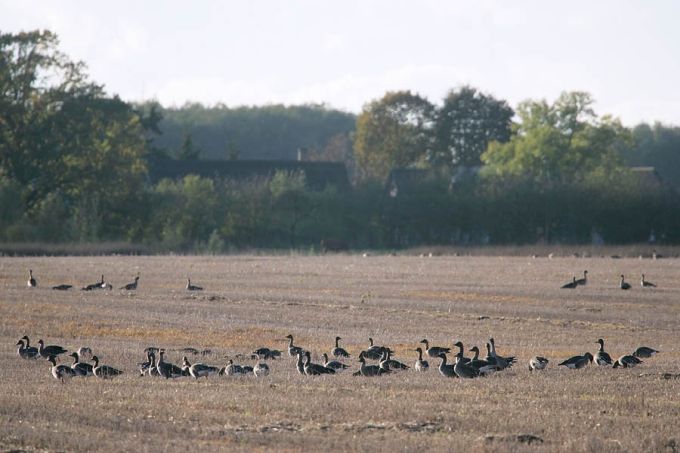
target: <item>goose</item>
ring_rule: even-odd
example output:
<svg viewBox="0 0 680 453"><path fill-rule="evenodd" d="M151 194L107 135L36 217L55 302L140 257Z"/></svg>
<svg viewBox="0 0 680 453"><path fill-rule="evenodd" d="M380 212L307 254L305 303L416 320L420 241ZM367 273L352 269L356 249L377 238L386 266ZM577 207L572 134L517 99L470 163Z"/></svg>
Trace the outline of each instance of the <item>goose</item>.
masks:
<svg viewBox="0 0 680 453"><path fill-rule="evenodd" d="M112 378L119 375L123 374L123 371L112 367L107 365L99 365L99 358L93 355L92 360L94 362L93 369L94 376L104 379Z"/></svg>
<svg viewBox="0 0 680 453"><path fill-rule="evenodd" d="M536 356L529 360L529 367L530 371L537 370L544 370L547 366L549 362L549 360L543 357L539 356Z"/></svg>
<svg viewBox="0 0 680 453"><path fill-rule="evenodd" d="M18 346L17 353L21 358L26 359L38 359L40 356L37 348L33 347L26 347L24 344L24 340L20 339L15 345Z"/></svg>
<svg viewBox="0 0 680 453"><path fill-rule="evenodd" d="M447 358L446 354L442 353L438 356L441 360L439 367L439 371L442 376L452 378L456 378L458 377L454 369L455 365L451 365L447 364Z"/></svg>
<svg viewBox="0 0 680 453"><path fill-rule="evenodd" d="M51 356L57 356L68 351L61 346L55 345L44 346L44 343L42 339L39 339L38 343L39 345L38 351L40 356L44 358L48 358Z"/></svg>
<svg viewBox="0 0 680 453"><path fill-rule="evenodd" d="M243 366L242 367L242 374L247 374L254 373L254 367L246 365L245 365Z"/></svg>
<svg viewBox="0 0 680 453"><path fill-rule="evenodd" d="M364 353L364 357L373 360L379 360L382 358L383 352L384 347L375 345L373 339L369 336L369 348L362 353Z"/></svg>
<svg viewBox="0 0 680 453"><path fill-rule="evenodd" d="M428 361L422 359L422 352L423 354L422 348L418 347L414 351L418 353L418 358L415 363L414 368L417 371L426 371L429 369L429 365Z"/></svg>
<svg viewBox="0 0 680 453"><path fill-rule="evenodd" d="M52 376L57 380L61 380L62 384L66 381L64 380L75 376L75 372L69 365L61 364L57 365L55 356L49 356L48 361L52 364L51 371Z"/></svg>
<svg viewBox="0 0 680 453"><path fill-rule="evenodd" d="M299 351L297 354L296 368L299 374L304 375L305 375L304 365L303 360L303 352Z"/></svg>
<svg viewBox="0 0 680 453"><path fill-rule="evenodd" d="M243 374L243 369L240 365L236 364L234 364L232 359L230 359L225 367L220 372L221 375L225 375L230 376L239 375Z"/></svg>
<svg viewBox="0 0 680 453"><path fill-rule="evenodd" d="M459 353L461 357L461 361L464 363L466 363L470 361L470 359L466 357L464 357L464 346L462 342L461 341L457 341L459 342L454 343L454 346L457 346L459 349L458 355Z"/></svg>
<svg viewBox="0 0 680 453"><path fill-rule="evenodd" d="M65 291L70 289L74 286L73 285L67 284L59 284L61 285L52 286L52 289L55 290Z"/></svg>
<svg viewBox="0 0 680 453"><path fill-rule="evenodd" d="M33 273L32 269L29 269L29 278L27 282L27 286L30 288L38 287L37 286L37 280L33 277Z"/></svg>
<svg viewBox="0 0 680 453"><path fill-rule="evenodd" d="M101 277L101 281L84 286L86 287L81 288L81 290L86 291L90 291L103 288L105 284L104 276L102 273Z"/></svg>
<svg viewBox="0 0 680 453"><path fill-rule="evenodd" d="M343 348L339 346L339 342L342 338L338 336L336 336L335 341L335 346L331 352L332 355L336 357L342 357L349 358L350 354Z"/></svg>
<svg viewBox="0 0 680 453"><path fill-rule="evenodd" d="M604 351L604 339L598 339L596 343L599 343L600 347L598 351L594 357L594 361L597 365L604 366L611 366L613 361L611 357L608 353Z"/></svg>
<svg viewBox="0 0 680 453"><path fill-rule="evenodd" d="M133 282L127 284L120 288L119 289L123 290L132 291L136 290L138 286L138 281L140 277L138 273Z"/></svg>
<svg viewBox="0 0 680 453"><path fill-rule="evenodd" d="M159 354L159 358L156 365L157 370L160 376L164 377L165 379L181 377L182 376L188 375L184 373L181 368L171 363L164 362L164 356L165 350L160 348Z"/></svg>
<svg viewBox="0 0 680 453"><path fill-rule="evenodd" d="M656 287L657 285L653 283L646 280L645 281L645 276L643 273L641 276L641 287L645 288L646 287Z"/></svg>
<svg viewBox="0 0 680 453"><path fill-rule="evenodd" d="M515 356L508 357L504 357L497 355L495 347L495 342L494 338L489 338L489 342L491 345L491 353L496 360L497 364L502 369L506 368L510 368L516 360Z"/></svg>
<svg viewBox="0 0 680 453"><path fill-rule="evenodd" d="M75 376L80 376L87 377L93 375L93 366L87 363L79 362L80 358L78 352L74 352L69 355L75 360L71 366L71 369L75 372Z"/></svg>
<svg viewBox="0 0 680 453"><path fill-rule="evenodd" d="M425 352L429 357L433 358L437 358L441 353L446 354L451 352L451 348L432 346L431 348L427 339L424 339L418 342L424 344Z"/></svg>
<svg viewBox="0 0 680 453"><path fill-rule="evenodd" d="M588 352L581 356L577 355L570 358L558 364L558 366L564 366L571 369L580 369L588 365L588 363L593 361L593 356Z"/></svg>
<svg viewBox="0 0 680 453"><path fill-rule="evenodd" d="M304 350L302 348L293 345L293 336L290 334L285 337L289 340L288 351L289 356L292 357L296 356L299 354L304 354Z"/></svg>
<svg viewBox="0 0 680 453"><path fill-rule="evenodd" d="M469 350L474 353L474 357L466 364L478 370L483 375L490 374L498 370L497 365L491 364L485 360L479 359L479 350L476 345Z"/></svg>
<svg viewBox="0 0 680 453"><path fill-rule="evenodd" d="M369 377L378 376L389 373L389 371L386 371L377 365L366 365L365 361L364 352L361 352L359 356L360 368L358 372L359 375ZM354 375L358 375L355 372Z"/></svg>
<svg viewBox="0 0 680 453"><path fill-rule="evenodd" d="M263 377L269 375L270 370L268 365L265 363L258 362L255 366L253 370L253 372L256 377Z"/></svg>
<svg viewBox="0 0 680 453"><path fill-rule="evenodd" d="M188 374L196 379L200 377L207 377L211 375L219 373L219 368L201 363L190 364L186 356L183 356L183 365L187 367Z"/></svg>
<svg viewBox="0 0 680 453"><path fill-rule="evenodd" d="M621 275L620 278L620 289L625 290L629 290L631 287L631 285L624 280L624 275Z"/></svg>
<svg viewBox="0 0 680 453"><path fill-rule="evenodd" d="M148 375L152 377L160 377L160 374L158 370L156 357L154 353L150 351L149 353L148 351L149 356L150 364L147 370Z"/></svg>
<svg viewBox="0 0 680 453"><path fill-rule="evenodd" d="M348 365L338 361L329 361L327 353L323 353L324 362L324 366L328 368L331 368L337 371L338 370L343 370L349 367L348 366Z"/></svg>
<svg viewBox="0 0 680 453"><path fill-rule="evenodd" d="M641 346L634 351L632 355L637 358L649 358L656 354L660 352L660 351L645 346Z"/></svg>
<svg viewBox="0 0 680 453"><path fill-rule="evenodd" d="M460 351L456 356L456 359L454 367L454 372L458 377L468 379L477 377L481 374L479 370L462 361L463 355Z"/></svg>
<svg viewBox="0 0 680 453"><path fill-rule="evenodd" d="M138 368L140 372L140 376L144 376L145 374L149 373L150 368L156 368L155 359L155 354L151 351L147 351L147 361L138 363Z"/></svg>
<svg viewBox="0 0 680 453"><path fill-rule="evenodd" d="M575 289L578 285L576 277L574 276L572 281L561 286L561 289Z"/></svg>
<svg viewBox="0 0 680 453"><path fill-rule="evenodd" d="M583 272L583 278L577 279L576 282L577 285L581 285L583 286L587 285L587 276L588 272L589 271L585 270Z"/></svg>
<svg viewBox="0 0 680 453"><path fill-rule="evenodd" d="M311 363L311 353L306 350L305 355L306 360L304 364L304 371L307 376L314 376L324 374L335 374L335 370L331 368L328 368L324 366L319 364Z"/></svg>
<svg viewBox="0 0 680 453"><path fill-rule="evenodd" d="M202 287L194 285L191 284L191 282L190 278L187 278L188 281L186 286L186 290L191 291L202 291L203 289Z"/></svg>
<svg viewBox="0 0 680 453"><path fill-rule="evenodd" d="M391 359L391 355L392 351L388 348L384 348L383 356L378 364L382 368L387 369L387 371L398 370L404 370L410 368L410 367L396 360Z"/></svg>
<svg viewBox="0 0 680 453"><path fill-rule="evenodd" d="M626 368L630 368L634 367L643 362L636 357L631 355L625 355L621 357L614 363L613 368L620 368L618 367Z"/></svg>
<svg viewBox="0 0 680 453"><path fill-rule="evenodd" d="M259 358L265 360L269 359L274 360L278 357L281 357L281 351L271 349L264 347L255 350L253 353L255 355Z"/></svg>

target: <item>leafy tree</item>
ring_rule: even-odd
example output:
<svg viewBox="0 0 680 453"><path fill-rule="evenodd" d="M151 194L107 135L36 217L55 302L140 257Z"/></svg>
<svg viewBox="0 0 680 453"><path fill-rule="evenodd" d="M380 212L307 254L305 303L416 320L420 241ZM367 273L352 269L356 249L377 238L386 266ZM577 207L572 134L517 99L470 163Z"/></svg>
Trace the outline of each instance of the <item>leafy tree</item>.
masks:
<svg viewBox="0 0 680 453"><path fill-rule="evenodd" d="M178 155L178 160L198 160L201 152L200 148L199 148L194 145L192 135L189 133L185 133L181 148L180 149Z"/></svg>
<svg viewBox="0 0 680 453"><path fill-rule="evenodd" d="M304 172L295 172L277 171L272 178L269 184L272 196L273 210L275 214L275 219L281 222L287 231L289 243L290 247L295 248L297 244L297 236L299 224L312 210L309 194L306 188L306 180Z"/></svg>
<svg viewBox="0 0 680 453"><path fill-rule="evenodd" d="M432 146L432 130L435 118L435 107L426 99L407 91L389 92L382 98L366 105L357 119L354 146L355 155L360 172L364 178L384 179L392 168L410 166L423 161Z"/></svg>
<svg viewBox="0 0 680 453"><path fill-rule="evenodd" d="M680 127L656 123L652 125L642 123L632 129L633 141L631 146L623 149L622 154L626 162L632 166L653 166L663 178L680 188Z"/></svg>
<svg viewBox="0 0 680 453"><path fill-rule="evenodd" d="M442 106L437 113L437 121L435 131L437 145L430 159L435 164L474 166L481 165L481 156L490 142L495 141L503 143L509 140L511 135L511 121L515 111L504 101L495 99L493 96L479 92L474 88L465 86L457 90L451 90L445 98Z"/></svg>

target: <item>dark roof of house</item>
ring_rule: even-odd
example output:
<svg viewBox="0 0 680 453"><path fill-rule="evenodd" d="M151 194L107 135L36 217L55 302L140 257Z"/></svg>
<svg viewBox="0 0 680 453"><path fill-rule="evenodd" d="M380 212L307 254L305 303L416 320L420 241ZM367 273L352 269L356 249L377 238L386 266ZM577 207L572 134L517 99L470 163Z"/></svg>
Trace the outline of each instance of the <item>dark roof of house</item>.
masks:
<svg viewBox="0 0 680 453"><path fill-rule="evenodd" d="M299 171L304 172L308 188L315 190L322 190L329 186L334 186L339 190L349 190L349 182L346 167L342 162L330 162L279 160L190 160L153 159L149 161L149 178L151 183L155 183L164 178L178 179L190 174L194 174L204 177L237 180L244 180L260 178L270 178L278 171L294 172Z"/></svg>

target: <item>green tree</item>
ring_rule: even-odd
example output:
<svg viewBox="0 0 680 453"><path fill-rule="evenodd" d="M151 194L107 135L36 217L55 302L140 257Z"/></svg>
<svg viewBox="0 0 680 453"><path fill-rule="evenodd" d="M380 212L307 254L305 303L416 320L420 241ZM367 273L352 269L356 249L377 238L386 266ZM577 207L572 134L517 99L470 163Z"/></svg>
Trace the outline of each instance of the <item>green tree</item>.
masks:
<svg viewBox="0 0 680 453"><path fill-rule="evenodd" d="M192 135L189 133L185 133L183 141L180 149L178 153L178 160L198 160L201 152L200 148L194 145Z"/></svg>
<svg viewBox="0 0 680 453"><path fill-rule="evenodd" d="M273 210L275 217L275 221L281 222L287 231L289 246L294 249L297 245L298 226L303 219L310 214L313 209L310 202L310 197L306 187L306 178L304 172L295 172L277 171L272 178L269 184L272 196Z"/></svg>
<svg viewBox="0 0 680 453"><path fill-rule="evenodd" d="M410 166L424 161L432 145L432 133L435 117L435 107L426 99L407 91L389 92L382 98L366 105L357 119L354 141L354 149L358 167L363 178L384 179L392 168Z"/></svg>
<svg viewBox="0 0 680 453"><path fill-rule="evenodd" d="M506 142L511 138L511 121L515 111L504 101L496 99L490 95L482 93L469 86L464 86L459 89L450 91L445 98L442 107L438 110L435 131L437 145L430 159L435 164L442 164L450 166L476 166L481 165L481 156L491 141Z"/></svg>

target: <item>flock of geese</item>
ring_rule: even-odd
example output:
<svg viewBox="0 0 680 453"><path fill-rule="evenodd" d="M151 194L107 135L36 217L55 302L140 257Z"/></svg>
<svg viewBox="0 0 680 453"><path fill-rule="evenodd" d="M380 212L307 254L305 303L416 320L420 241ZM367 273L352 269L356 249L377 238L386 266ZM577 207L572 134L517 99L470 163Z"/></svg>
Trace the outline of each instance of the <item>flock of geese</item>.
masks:
<svg viewBox="0 0 680 453"><path fill-rule="evenodd" d="M583 277L578 279L577 279L575 275L571 281L561 286L562 289L574 289L580 286L585 286L588 281L587 277L588 271L584 269L583 273ZM619 288L623 290L629 290L632 288L631 284L625 281L625 277L622 273L620 276ZM645 274L641 274L640 285L643 288L647 288L656 287L657 285L645 279Z"/></svg>
<svg viewBox="0 0 680 453"><path fill-rule="evenodd" d="M427 339L421 340L413 351L418 354L412 368L417 372L426 372L431 368L427 359L439 359L438 370L443 377L468 379L486 376L512 367L517 362L514 356L502 356L497 353L494 339L490 338L486 345L486 357L480 358L479 348L475 346L469 349L474 357L466 357L463 343L458 341L452 345L457 348L454 364L448 363L447 354L452 354L452 348L431 345ZM280 359L284 352L266 347L259 348L252 353L252 357L259 360L254 366L235 364L232 358L222 368L202 363L191 363L185 354L180 366L164 360L165 349L149 346L144 350L146 360L137 364L140 376L162 377L166 379L186 377L197 379L214 375L234 376L251 374L257 377L268 376L271 368L264 361ZM74 360L71 364L57 364L57 357L69 351L60 345L45 345L41 338L38 342L38 348L31 346L29 336L24 336L16 342L18 357L28 360L44 359L50 362L50 371L52 376L63 383L69 378L94 376L105 380L121 375L123 371L108 365L103 365L89 347L82 347L68 355ZM293 334L285 337L288 342L287 352L290 357L295 358L295 367L299 374L307 376L334 374L350 368L342 359L350 358L351 354L338 344L342 337L335 337L335 346L329 351L334 360L329 360L329 354L323 353L324 363L312 363L310 351L294 344ZM660 351L642 345L629 355L624 355L615 361L604 349L604 340L598 338L599 350L593 355L589 352L568 358L557 365L572 369L581 369L592 363L599 366L630 368L642 363L641 358L649 358ZM358 355L359 368L351 374L355 376L379 376L410 369L409 365L392 358L393 350L386 346L376 345L369 337L369 346ZM547 369L549 360L539 355L529 359L529 371ZM367 359L376 362L367 365ZM188 348L194 355L199 352ZM83 361L91 359L92 364Z"/></svg>

